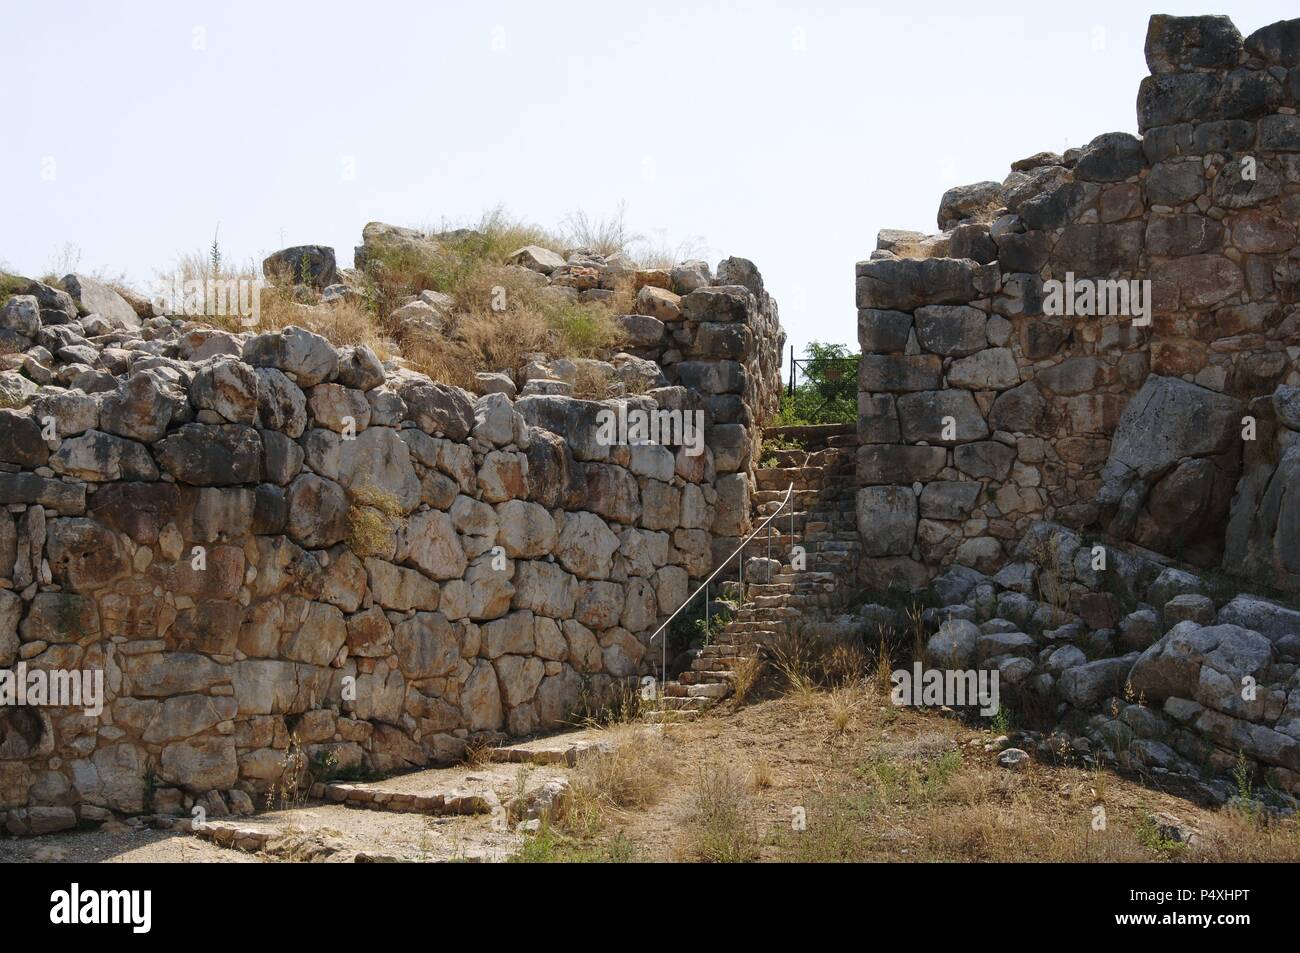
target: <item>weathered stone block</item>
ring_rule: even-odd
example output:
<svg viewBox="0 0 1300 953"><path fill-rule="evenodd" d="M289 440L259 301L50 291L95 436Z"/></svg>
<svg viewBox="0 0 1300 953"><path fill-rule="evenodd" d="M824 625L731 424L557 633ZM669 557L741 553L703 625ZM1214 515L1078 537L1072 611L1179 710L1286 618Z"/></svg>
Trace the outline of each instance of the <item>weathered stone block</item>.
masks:
<svg viewBox="0 0 1300 953"><path fill-rule="evenodd" d="M910 486L872 486L859 489L856 499L857 523L864 555L876 557L894 555L905 555L909 553L915 540L917 524L917 499Z"/></svg>

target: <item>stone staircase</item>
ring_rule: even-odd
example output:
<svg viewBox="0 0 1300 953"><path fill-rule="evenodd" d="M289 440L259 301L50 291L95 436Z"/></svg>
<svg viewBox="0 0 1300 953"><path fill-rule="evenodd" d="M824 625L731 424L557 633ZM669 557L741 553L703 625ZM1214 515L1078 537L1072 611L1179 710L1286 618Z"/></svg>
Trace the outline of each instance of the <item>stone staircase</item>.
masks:
<svg viewBox="0 0 1300 953"><path fill-rule="evenodd" d="M755 470L757 490L752 499L754 526L779 509L789 486L794 485L789 507L747 546L739 560L745 561L744 600L739 610L677 680L665 682L655 721L689 720L732 694L738 669L757 660L779 638L796 635L805 621L829 617L842 610L854 591L859 551L854 501L856 437L850 424L819 427L778 428L766 431L766 436L783 435L804 441L808 450L776 450L763 453L776 458L777 466ZM804 547L807 565L799 571L790 565L793 545ZM734 571L727 574L735 585Z"/></svg>

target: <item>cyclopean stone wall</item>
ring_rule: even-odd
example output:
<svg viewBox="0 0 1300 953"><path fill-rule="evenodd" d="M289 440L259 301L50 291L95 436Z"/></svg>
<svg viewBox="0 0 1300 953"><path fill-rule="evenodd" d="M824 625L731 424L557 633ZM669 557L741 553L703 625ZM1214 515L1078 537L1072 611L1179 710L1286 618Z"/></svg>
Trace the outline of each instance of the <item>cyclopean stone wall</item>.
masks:
<svg viewBox="0 0 1300 953"><path fill-rule="evenodd" d="M780 324L777 305L765 289L762 276L750 260L733 257L721 261L715 277L703 261L684 262L670 270L646 272L636 300L638 315L619 318L631 340L630 353L656 362L673 386L685 389L685 404L678 397L662 397L665 406L703 412L707 439L717 474L718 512L713 524L713 559L725 560L751 528L751 503L757 459L757 425L775 415L779 405L785 334Z"/></svg>
<svg viewBox="0 0 1300 953"><path fill-rule="evenodd" d="M857 266L860 369L859 515L866 582L923 586L940 567L957 564L992 574L1007 562L1033 522L1044 520L1126 541L1196 566L1240 573L1261 586L1300 592L1300 536L1296 532L1295 408L1300 377L1300 243L1300 20L1273 24L1244 39L1226 17L1152 17L1146 56L1152 72L1138 91L1138 137L1112 132L1062 156L1045 152L1017 162L1005 180L952 189L942 199L938 235L882 231L877 252ZM1099 280L1149 282L1151 310L1092 317L1057 313L1046 281Z"/></svg>
<svg viewBox="0 0 1300 953"><path fill-rule="evenodd" d="M865 582L932 593L927 662L942 669L996 671L1013 725L1010 742L1044 758L1064 757L1132 769L1166 787L1223 803L1249 785L1271 806L1291 810L1300 787L1300 611L1290 606L1300 591L1300 248L1300 20L1273 24L1244 39L1227 18L1155 16L1145 48L1152 72L1137 96L1140 138L1113 132L1063 156L1043 153L1015 163L1007 180L952 189L941 201L938 235L883 231L876 253L857 267L861 370L857 506ZM1049 282L1072 275L1076 288L1092 279L1150 282L1151 306L1100 316L1058 313ZM863 619L890 619L890 609L870 604Z"/></svg>
<svg viewBox="0 0 1300 953"><path fill-rule="evenodd" d="M497 374L480 375L481 397L434 381L359 347L338 348L302 328L235 335L133 307L94 280L70 275L59 289L36 281L0 306L0 394L0 611L0 671L103 672L103 712L36 704L0 706L0 821L16 834L56 829L115 813L180 812L200 798L212 811L243 807L283 777L291 743L340 769L387 771L459 758L472 737L543 731L659 663L649 636L711 569L714 541L740 533L748 523L750 431L772 407L780 348L776 311L751 263L730 258L713 278L706 267L642 297L646 315L630 317L664 366L627 355L645 393L597 403L527 386L518 400ZM661 446L608 446L599 441L597 411L622 405L645 410L696 406L710 411L702 454Z"/></svg>

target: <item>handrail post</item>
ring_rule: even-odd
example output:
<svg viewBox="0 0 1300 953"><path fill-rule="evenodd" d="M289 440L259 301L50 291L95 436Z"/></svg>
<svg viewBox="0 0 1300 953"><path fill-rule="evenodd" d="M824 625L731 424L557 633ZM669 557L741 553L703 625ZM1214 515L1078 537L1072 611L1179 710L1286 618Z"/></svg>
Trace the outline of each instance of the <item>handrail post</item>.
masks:
<svg viewBox="0 0 1300 953"><path fill-rule="evenodd" d="M708 591L711 580L726 568L727 564L745 549L749 542L766 529L768 533L769 549L769 559L771 550L771 525L791 501L794 489L793 482L788 485L785 496L776 510L771 514L743 540L739 547L706 577L705 581L663 622L649 640L652 644L654 638L662 636L660 692L662 698L662 683L667 680L667 648L668 628L674 619L692 603L695 597L703 591L705 598L704 614L706 637L709 631L708 604ZM791 534L793 540L793 509L791 515ZM741 568L743 587L743 564Z"/></svg>

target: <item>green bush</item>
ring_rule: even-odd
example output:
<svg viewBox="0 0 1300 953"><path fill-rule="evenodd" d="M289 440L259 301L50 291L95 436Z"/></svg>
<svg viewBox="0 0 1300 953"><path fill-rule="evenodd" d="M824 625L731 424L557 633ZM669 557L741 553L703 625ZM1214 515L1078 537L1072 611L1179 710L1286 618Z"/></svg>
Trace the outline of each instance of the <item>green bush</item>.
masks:
<svg viewBox="0 0 1300 953"><path fill-rule="evenodd" d="M847 346L842 344L825 344L814 341L809 344L804 366L806 377L796 384L794 394L783 391L776 421L776 425L801 425L857 422L857 374L860 355L852 354Z"/></svg>

